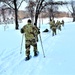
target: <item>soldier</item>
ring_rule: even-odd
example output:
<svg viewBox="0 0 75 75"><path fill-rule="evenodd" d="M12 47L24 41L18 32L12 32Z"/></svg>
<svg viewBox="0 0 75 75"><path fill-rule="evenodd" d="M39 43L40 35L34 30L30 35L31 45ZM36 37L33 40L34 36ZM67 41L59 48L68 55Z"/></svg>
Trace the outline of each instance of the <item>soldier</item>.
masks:
<svg viewBox="0 0 75 75"><path fill-rule="evenodd" d="M62 20L62 23L61 23L64 28L64 20Z"/></svg>
<svg viewBox="0 0 75 75"><path fill-rule="evenodd" d="M26 52L25 50L26 56L26 60L29 60L30 58L30 46L32 45L34 49L34 56L37 56L38 54L37 45L36 36L35 38L35 31L37 31L36 27L31 24L31 20L29 18L28 23L29 24L24 25L21 29L21 33L25 33L25 44ZM38 35L39 33L40 32L36 32Z"/></svg>
<svg viewBox="0 0 75 75"><path fill-rule="evenodd" d="M52 19L50 22L50 30L53 24L54 24Z"/></svg>
<svg viewBox="0 0 75 75"><path fill-rule="evenodd" d="M60 21L57 20L56 25L56 26L61 32L61 25Z"/></svg>
<svg viewBox="0 0 75 75"><path fill-rule="evenodd" d="M56 27L54 19L53 21L50 21L50 28L52 31L52 36L56 35Z"/></svg>

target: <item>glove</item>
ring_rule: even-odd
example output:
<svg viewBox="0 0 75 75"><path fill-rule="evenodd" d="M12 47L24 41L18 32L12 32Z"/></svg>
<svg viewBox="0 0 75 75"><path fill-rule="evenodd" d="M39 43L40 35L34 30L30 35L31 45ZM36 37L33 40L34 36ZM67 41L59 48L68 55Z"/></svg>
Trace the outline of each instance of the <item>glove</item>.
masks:
<svg viewBox="0 0 75 75"><path fill-rule="evenodd" d="M25 30L21 29L21 33L24 33L24 31Z"/></svg>
<svg viewBox="0 0 75 75"><path fill-rule="evenodd" d="M38 34L40 34L40 29L38 29Z"/></svg>

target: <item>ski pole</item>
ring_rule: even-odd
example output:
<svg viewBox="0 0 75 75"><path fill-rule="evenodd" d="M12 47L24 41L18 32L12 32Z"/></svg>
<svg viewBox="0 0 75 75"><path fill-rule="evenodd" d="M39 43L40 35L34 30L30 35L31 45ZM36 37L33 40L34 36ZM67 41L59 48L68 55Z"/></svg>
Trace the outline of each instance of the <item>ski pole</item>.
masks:
<svg viewBox="0 0 75 75"><path fill-rule="evenodd" d="M22 53L22 49L23 41L23 36L22 34L22 39L21 44L20 55Z"/></svg>
<svg viewBox="0 0 75 75"><path fill-rule="evenodd" d="M45 58L45 54L42 42L41 35L39 34L41 45L44 58Z"/></svg>

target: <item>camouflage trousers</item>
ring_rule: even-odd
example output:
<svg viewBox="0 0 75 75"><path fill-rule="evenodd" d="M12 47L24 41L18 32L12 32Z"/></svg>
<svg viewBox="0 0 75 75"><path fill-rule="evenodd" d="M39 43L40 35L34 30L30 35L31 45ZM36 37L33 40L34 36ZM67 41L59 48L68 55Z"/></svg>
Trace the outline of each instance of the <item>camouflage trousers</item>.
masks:
<svg viewBox="0 0 75 75"><path fill-rule="evenodd" d="M56 35L56 29L52 29L52 36Z"/></svg>
<svg viewBox="0 0 75 75"><path fill-rule="evenodd" d="M35 39L31 40L26 40L26 44L25 45L26 51L25 52L26 56L30 55L30 46L33 46L34 51L33 49L34 52L37 51L37 43Z"/></svg>
<svg viewBox="0 0 75 75"><path fill-rule="evenodd" d="M60 26L58 28L61 32L61 26Z"/></svg>

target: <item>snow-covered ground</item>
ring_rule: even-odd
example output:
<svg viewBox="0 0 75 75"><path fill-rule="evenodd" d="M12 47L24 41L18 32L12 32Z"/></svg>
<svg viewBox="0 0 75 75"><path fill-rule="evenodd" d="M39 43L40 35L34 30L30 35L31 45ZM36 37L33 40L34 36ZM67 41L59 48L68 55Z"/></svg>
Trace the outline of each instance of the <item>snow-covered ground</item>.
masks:
<svg viewBox="0 0 75 75"><path fill-rule="evenodd" d="M32 58L28 61L24 61L25 57L25 50L24 46L25 42L24 43L25 38L23 37L22 54L20 54L22 38L22 33L21 35L20 30L15 30L14 27L15 29L14 25L11 24L6 26L4 25L0 25L0 75L75 75L75 39L74 41L75 37L75 23L73 22L69 22L73 20L71 19L63 18L65 22L65 26L63 28L62 26L62 31L58 31L57 29L57 35L52 37L51 30L49 28L49 23L48 25L49 20L47 19L42 19L44 20L43 23L41 21L41 25L40 27L42 40L45 54L46 57L44 59L42 49L40 41L40 40L39 38L38 47L39 53L40 53L38 57L33 57L33 48L31 45L31 52ZM43 29L44 31L47 27L49 30L49 32L47 33L43 33ZM24 19L23 23L20 24L20 29L25 23L26 25L26 22ZM57 19L61 21L63 19ZM39 21L38 24L39 26ZM55 20L57 20L56 18Z"/></svg>

